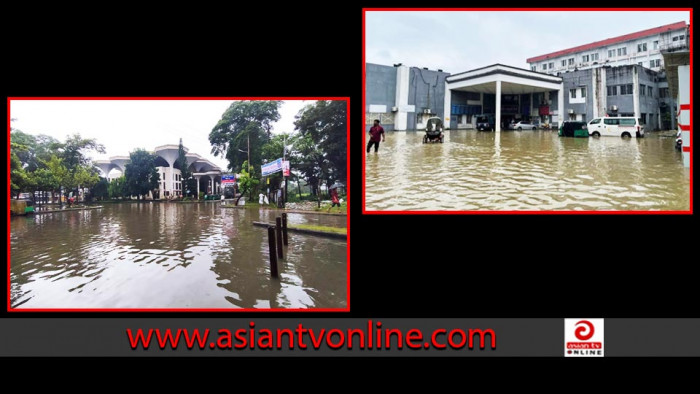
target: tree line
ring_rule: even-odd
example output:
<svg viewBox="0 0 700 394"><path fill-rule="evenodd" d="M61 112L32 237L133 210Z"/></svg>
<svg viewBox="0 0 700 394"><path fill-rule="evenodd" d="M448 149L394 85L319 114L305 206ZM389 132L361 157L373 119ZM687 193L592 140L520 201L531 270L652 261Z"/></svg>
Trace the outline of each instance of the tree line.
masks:
<svg viewBox="0 0 700 394"><path fill-rule="evenodd" d="M234 102L222 115L220 119L209 134L209 140L212 146L212 154L226 158L228 162L228 170L242 174L238 183L242 194L248 192L250 196L256 194L265 180L260 174L262 164L271 162L285 155L290 162L291 174L297 181L297 186L302 178L310 188L312 195L319 195L321 183L346 182L347 172L347 108L346 101L332 100L320 100L301 109L295 118L294 130L274 135L271 132L273 123L280 119L279 110L283 102L279 101L244 100ZM282 173L269 175L269 184L274 188L282 182Z"/></svg>

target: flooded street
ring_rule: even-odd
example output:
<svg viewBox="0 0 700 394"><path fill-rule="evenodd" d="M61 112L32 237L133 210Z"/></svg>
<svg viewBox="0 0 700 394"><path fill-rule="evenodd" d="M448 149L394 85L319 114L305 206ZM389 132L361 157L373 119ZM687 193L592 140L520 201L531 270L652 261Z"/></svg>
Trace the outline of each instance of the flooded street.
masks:
<svg viewBox="0 0 700 394"><path fill-rule="evenodd" d="M573 138L559 137L556 131L527 131L479 132L471 131L446 131L444 143L422 144L423 132L389 132L376 155L372 152L366 155L365 204L367 210L640 210L689 210L689 169L683 167L681 153L674 149L674 138L664 136L660 133L648 133L644 139L624 139L612 137L590 138Z"/></svg>
<svg viewBox="0 0 700 394"><path fill-rule="evenodd" d="M170 203L122 203L107 204L101 209L12 218L11 225L11 306L16 308L345 308L347 304L347 242L340 240L311 236L289 232L289 246L285 248L284 258L278 262L280 279L270 279L267 229L251 225L253 221L273 222L279 211L251 209L221 208L219 203L182 204ZM290 224L310 223L345 227L346 217L291 213L287 217Z"/></svg>

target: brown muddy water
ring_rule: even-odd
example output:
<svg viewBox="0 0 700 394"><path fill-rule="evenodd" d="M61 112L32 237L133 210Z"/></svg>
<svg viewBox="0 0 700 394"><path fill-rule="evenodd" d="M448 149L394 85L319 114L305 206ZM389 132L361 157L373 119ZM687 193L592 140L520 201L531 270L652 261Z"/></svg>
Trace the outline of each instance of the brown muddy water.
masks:
<svg viewBox="0 0 700 394"><path fill-rule="evenodd" d="M340 240L289 233L289 246L285 248L285 257L279 263L279 279L270 279L267 229L251 225L253 221L273 222L279 212L269 210L221 208L218 203L187 204L147 203L105 204L102 209L46 214L11 219L11 307L16 308L345 308L347 304L347 242ZM309 223L345 227L346 217L290 213L288 219L290 224Z"/></svg>
<svg viewBox="0 0 700 394"><path fill-rule="evenodd" d="M689 210L689 169L683 167L681 153L674 148L673 132L654 132L641 139L624 139L612 137L588 138L559 137L556 131L505 131L501 132L447 131L444 143L422 144L423 132L389 132L377 153L367 153L365 179L365 206L368 211L385 210L514 210L561 210L584 211L617 210L627 211L672 210Z"/></svg>

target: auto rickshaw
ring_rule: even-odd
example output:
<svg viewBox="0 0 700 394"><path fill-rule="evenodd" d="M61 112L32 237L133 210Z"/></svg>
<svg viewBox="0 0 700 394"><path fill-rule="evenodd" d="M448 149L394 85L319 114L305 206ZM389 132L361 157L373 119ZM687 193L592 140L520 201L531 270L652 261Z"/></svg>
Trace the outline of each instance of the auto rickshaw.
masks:
<svg viewBox="0 0 700 394"><path fill-rule="evenodd" d="M432 142L437 142L444 143L444 136L443 132L444 128L442 120L438 117L432 117L427 120L426 125L426 134L423 138L423 143Z"/></svg>

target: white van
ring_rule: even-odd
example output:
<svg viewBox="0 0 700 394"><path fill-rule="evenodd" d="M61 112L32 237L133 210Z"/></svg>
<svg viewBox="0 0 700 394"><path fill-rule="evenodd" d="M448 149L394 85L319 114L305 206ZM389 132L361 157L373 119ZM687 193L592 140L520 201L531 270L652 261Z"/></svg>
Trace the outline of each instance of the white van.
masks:
<svg viewBox="0 0 700 394"><path fill-rule="evenodd" d="M635 137L640 138L644 136L644 127L639 118L629 117L605 117L601 118L595 118L588 123L588 131L590 136L596 137L601 136L630 137Z"/></svg>

